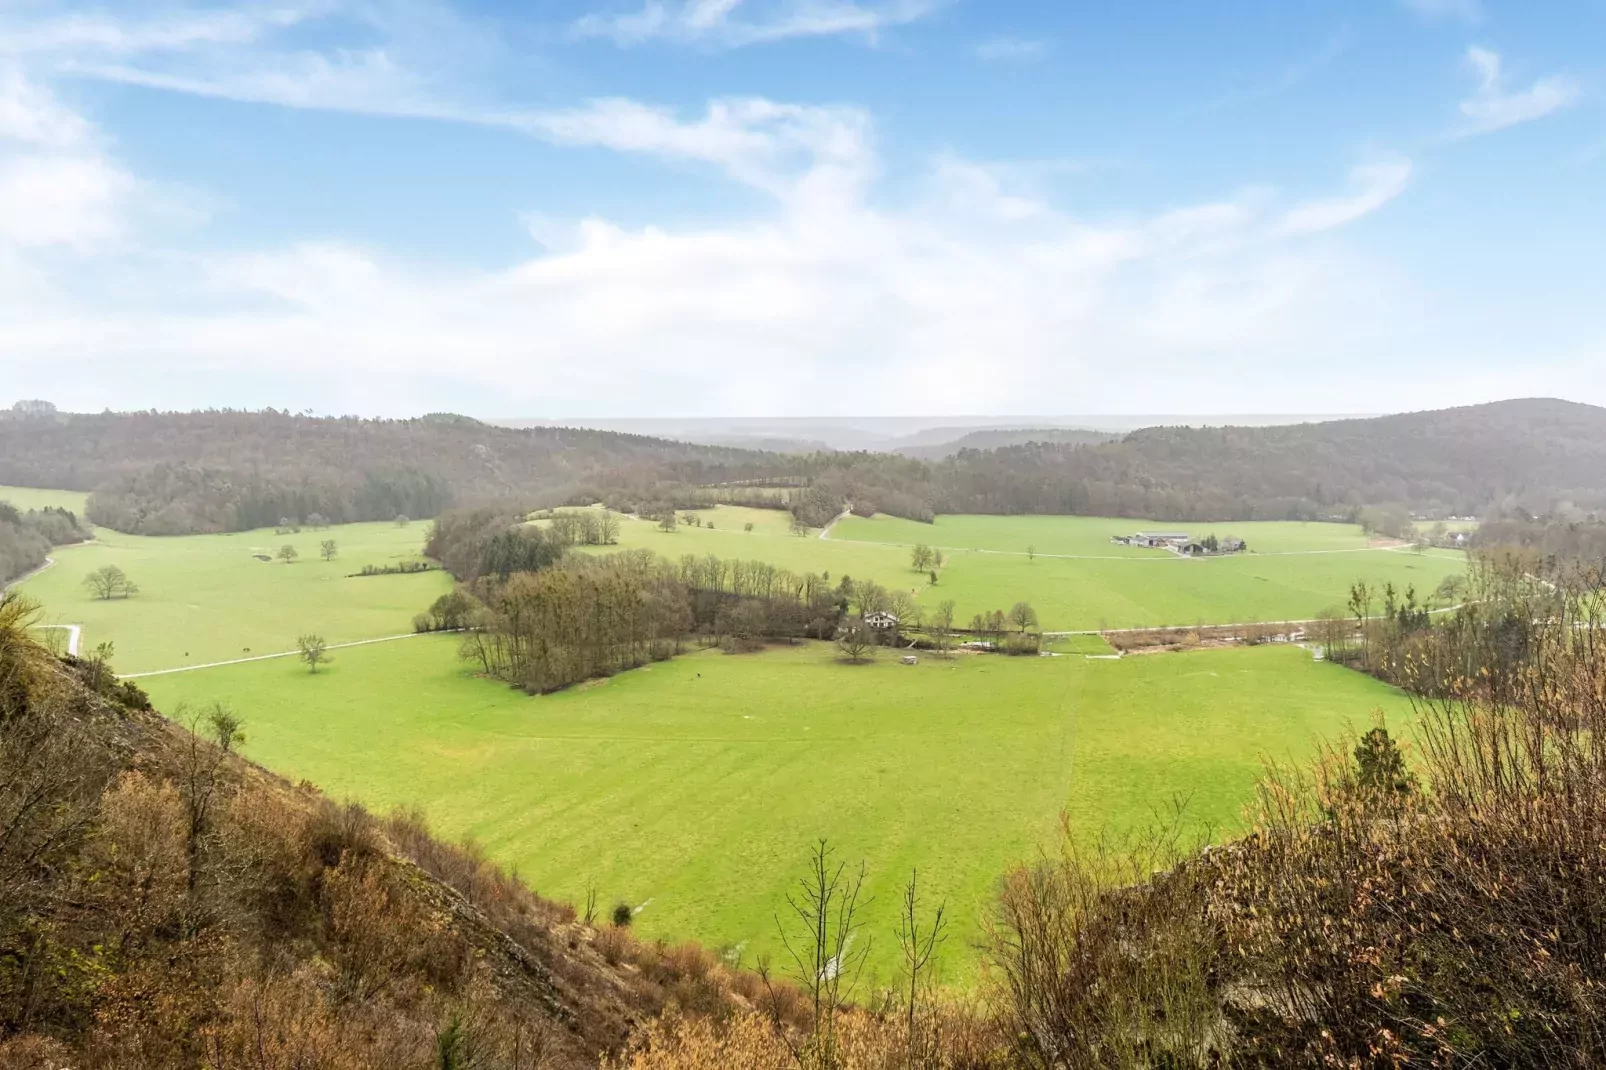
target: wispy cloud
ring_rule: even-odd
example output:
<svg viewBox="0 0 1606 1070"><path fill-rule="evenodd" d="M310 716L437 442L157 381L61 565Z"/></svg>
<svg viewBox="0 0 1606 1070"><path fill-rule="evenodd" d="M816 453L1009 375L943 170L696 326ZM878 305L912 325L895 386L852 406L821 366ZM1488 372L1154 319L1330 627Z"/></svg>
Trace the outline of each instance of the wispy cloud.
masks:
<svg viewBox="0 0 1606 1070"><path fill-rule="evenodd" d="M1025 62L1038 60L1048 53L1050 43L1046 40L1005 35L989 37L975 46L975 55L982 60L992 62Z"/></svg>
<svg viewBox="0 0 1606 1070"><path fill-rule="evenodd" d="M573 38L606 38L623 48L657 40L722 48L736 48L796 38L853 35L874 41L881 31L919 21L937 10L947 0L776 0L768 3L743 0L649 0L638 10L613 13L592 13L571 24Z"/></svg>
<svg viewBox="0 0 1606 1070"><path fill-rule="evenodd" d="M1487 16L1482 0L1402 0L1403 5L1408 9L1424 17L1432 19L1452 19L1472 23L1482 22Z"/></svg>
<svg viewBox="0 0 1606 1070"><path fill-rule="evenodd" d="M1540 78L1524 89L1510 90L1506 87L1501 57L1497 52L1472 45L1466 52L1466 61L1477 76L1478 85L1474 93L1459 104L1464 121L1457 133L1460 137L1484 134L1538 119L1576 103L1582 95L1582 86L1571 76L1560 74Z"/></svg>
<svg viewBox="0 0 1606 1070"><path fill-rule="evenodd" d="M1295 206L1286 212L1277 228L1279 233L1289 236L1307 235L1329 230L1351 223L1379 209L1400 195L1408 186L1413 169L1411 162L1403 158L1393 158L1355 167L1350 174L1351 192L1340 196L1314 200Z"/></svg>
<svg viewBox="0 0 1606 1070"><path fill-rule="evenodd" d="M1237 106L1274 98L1292 90L1330 65L1350 47L1350 35L1348 29L1341 29L1329 37L1316 50L1295 59L1274 73L1266 72L1255 81L1202 100L1182 110L1182 117L1194 117Z"/></svg>

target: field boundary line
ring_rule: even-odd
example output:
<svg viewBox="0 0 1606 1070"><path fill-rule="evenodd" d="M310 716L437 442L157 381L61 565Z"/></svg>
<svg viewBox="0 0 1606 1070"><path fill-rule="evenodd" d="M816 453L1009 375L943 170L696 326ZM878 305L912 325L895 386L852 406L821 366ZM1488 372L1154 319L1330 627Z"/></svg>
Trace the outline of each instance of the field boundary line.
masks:
<svg viewBox="0 0 1606 1070"><path fill-rule="evenodd" d="M300 656L299 649L209 663L124 674L120 674L118 678L125 680L138 679L233 665ZM442 634L435 632L410 632L401 634L327 645L326 649L331 650L345 649L412 638L428 634Z"/></svg>
<svg viewBox="0 0 1606 1070"><path fill-rule="evenodd" d="M1326 619L1347 621L1357 619L1353 617L1339 618L1317 618L1286 620L1270 620L1218 623L1159 625L1122 628L1070 630L1064 631L1044 631L1040 633L1044 638L1083 635L1131 634L1160 631L1199 630L1269 626L1304 625L1321 623ZM1428 610L1430 616L1454 612L1465 607L1466 603L1460 603L1456 605ZM1373 614L1363 618L1368 621L1389 619L1380 614Z"/></svg>

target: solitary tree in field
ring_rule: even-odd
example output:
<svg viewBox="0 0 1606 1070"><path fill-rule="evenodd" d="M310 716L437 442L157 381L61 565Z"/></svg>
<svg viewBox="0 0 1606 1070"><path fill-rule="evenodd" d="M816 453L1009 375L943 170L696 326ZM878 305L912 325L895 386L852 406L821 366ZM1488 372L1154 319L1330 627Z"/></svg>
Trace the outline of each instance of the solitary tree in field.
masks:
<svg viewBox="0 0 1606 1070"><path fill-rule="evenodd" d="M126 598L138 592L138 588L117 565L105 565L85 577L83 583L97 599L109 600L115 597Z"/></svg>
<svg viewBox="0 0 1606 1070"><path fill-rule="evenodd" d="M277 551L277 557L282 560L287 564L293 563L299 556L298 552L294 546L289 544L285 544Z"/></svg>
<svg viewBox="0 0 1606 1070"><path fill-rule="evenodd" d="M677 524L677 517L673 510L668 510L658 519L658 526L661 531L668 533L675 531Z"/></svg>
<svg viewBox="0 0 1606 1070"><path fill-rule="evenodd" d="M394 518L394 522L397 527L407 527L410 523L410 518L404 514L399 514Z"/></svg>
<svg viewBox="0 0 1606 1070"><path fill-rule="evenodd" d="M913 547L911 551L911 566L916 571L929 571L932 561L932 551L930 547L922 543Z"/></svg>
<svg viewBox="0 0 1606 1070"><path fill-rule="evenodd" d="M791 533L796 536L806 536L809 531L809 526L795 511L791 516L789 528Z"/></svg>
<svg viewBox="0 0 1606 1070"><path fill-rule="evenodd" d="M1035 627L1038 623L1038 617L1034 608L1028 603L1022 601L1014 604L1010 611L1009 618L1023 634L1029 627Z"/></svg>
<svg viewBox="0 0 1606 1070"><path fill-rule="evenodd" d="M333 539L326 539L321 542L320 551L320 555L325 562L330 562L337 556L338 552L337 542Z"/></svg>
<svg viewBox="0 0 1606 1070"><path fill-rule="evenodd" d="M1030 563L1035 561L1035 546L1029 545L1026 549L1026 554Z"/></svg>
<svg viewBox="0 0 1606 1070"><path fill-rule="evenodd" d="M605 509L599 521L598 533L601 544L606 545L612 545L617 543L620 531L620 524L617 516L609 509Z"/></svg>
<svg viewBox="0 0 1606 1070"><path fill-rule="evenodd" d="M319 664L324 664L332 660L327 651L327 643L322 636L314 634L301 635L297 640L300 660L307 664L311 673L316 675Z"/></svg>
<svg viewBox="0 0 1606 1070"><path fill-rule="evenodd" d="M755 526L753 522L749 521L744 524L744 531L749 533L753 531Z"/></svg>
<svg viewBox="0 0 1606 1070"><path fill-rule="evenodd" d="M932 565L937 569L942 569L944 562L944 558L940 548L934 548L932 552Z"/></svg>
<svg viewBox="0 0 1606 1070"><path fill-rule="evenodd" d="M851 663L858 664L874 657L874 630L860 618L851 617L843 620L838 630L837 641L838 647Z"/></svg>

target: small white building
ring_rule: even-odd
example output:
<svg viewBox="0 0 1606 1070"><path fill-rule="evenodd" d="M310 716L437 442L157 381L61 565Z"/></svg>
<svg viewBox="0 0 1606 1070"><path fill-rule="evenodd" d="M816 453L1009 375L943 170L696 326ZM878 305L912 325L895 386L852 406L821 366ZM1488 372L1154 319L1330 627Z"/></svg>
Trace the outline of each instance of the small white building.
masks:
<svg viewBox="0 0 1606 1070"><path fill-rule="evenodd" d="M875 611L864 616L865 625L878 630L896 630L899 625L899 618L894 614L884 611Z"/></svg>

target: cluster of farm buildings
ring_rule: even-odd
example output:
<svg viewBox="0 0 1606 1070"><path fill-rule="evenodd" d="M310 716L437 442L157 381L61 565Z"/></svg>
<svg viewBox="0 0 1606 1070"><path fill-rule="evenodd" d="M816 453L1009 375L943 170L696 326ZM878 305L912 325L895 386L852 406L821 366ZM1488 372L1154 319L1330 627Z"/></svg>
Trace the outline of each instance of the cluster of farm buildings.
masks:
<svg viewBox="0 0 1606 1070"><path fill-rule="evenodd" d="M1110 540L1116 544L1169 550L1182 556L1210 556L1243 552L1248 548L1243 540L1231 537L1220 539L1211 536L1199 541L1186 532L1139 532L1129 535L1113 535Z"/></svg>

